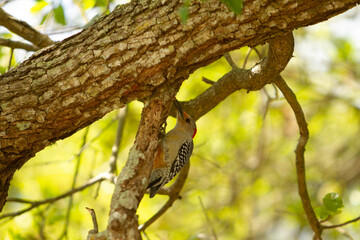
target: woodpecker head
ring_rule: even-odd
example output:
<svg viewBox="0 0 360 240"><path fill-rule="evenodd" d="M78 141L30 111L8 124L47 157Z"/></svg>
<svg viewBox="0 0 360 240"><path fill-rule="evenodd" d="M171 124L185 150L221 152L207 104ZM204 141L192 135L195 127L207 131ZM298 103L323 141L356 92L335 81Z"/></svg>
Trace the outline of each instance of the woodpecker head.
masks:
<svg viewBox="0 0 360 240"><path fill-rule="evenodd" d="M177 110L177 121L176 126L184 130L189 133L192 137L193 138L195 137L197 130L197 128L195 122L192 118L192 117L187 114L187 113L183 111L181 106L177 100L175 100L174 103L174 105Z"/></svg>

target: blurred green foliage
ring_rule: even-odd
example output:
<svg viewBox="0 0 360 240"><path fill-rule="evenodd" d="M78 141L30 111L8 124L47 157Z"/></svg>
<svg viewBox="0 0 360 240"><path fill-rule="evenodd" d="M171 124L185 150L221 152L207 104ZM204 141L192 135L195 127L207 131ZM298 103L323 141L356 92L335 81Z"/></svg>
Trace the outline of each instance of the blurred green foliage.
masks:
<svg viewBox="0 0 360 240"><path fill-rule="evenodd" d="M182 199L177 201L167 213L145 231L150 239L214 239L213 231L219 239L308 239L312 237L297 191L294 150L299 136L295 119L290 108L280 93L271 84L261 91L248 93L241 91L234 93L210 112L197 121L198 129L189 177L182 193ZM312 201L319 217L325 219L331 215L330 223L340 223L358 216L360 211L360 122L359 99L360 59L356 54L360 51L348 39L332 36L325 23L319 24L318 30L302 29L295 32L296 46L294 57L282 75L296 94L305 112L309 126L310 137L306 153L306 165L308 186ZM51 198L70 190L77 158L85 132L84 128L67 139L59 141L40 152L15 174L8 196L35 200ZM3 219L0 226L1 239L58 239L63 233L68 199L63 199L52 204L42 206L8 221ZM116 110L90 126L86 146L81 157L77 186L100 173L107 171L117 125L115 120ZM75 194L68 229L68 239L85 239L88 231L92 228L91 218L85 207L95 208L100 230L106 229L111 196L114 189L113 185L105 181ZM205 77L215 81L229 71L231 66L222 58L217 61L194 72L184 84L177 96L180 101L191 100L210 86L201 79ZM129 107L119 153L118 170L124 166L128 152L134 140L140 117L142 103L132 102ZM145 195L138 210L140 225L156 213L167 200L167 196L157 196L151 200ZM65 16L70 7L62 1L40 1L35 2L31 12L46 17L57 2L63 8L55 19L57 23L69 24ZM305 52L313 58L313 62L308 62L301 47L310 37L332 47L323 51L327 58L323 63L311 52ZM102 14L107 2L94 0L74 1L74 6L80 6L85 14L91 13ZM230 53L238 66L242 66L249 49L243 48ZM5 73L9 59L8 49L0 48L0 71ZM344 231L355 239L360 239L359 222L344 227ZM324 231L324 239L344 239L344 233L335 229ZM27 206L17 203L7 203L2 213L17 211ZM260 60L253 51L246 66L250 67ZM176 120L169 117L167 129L171 129ZM199 199L200 197L212 225L207 220ZM257 49L265 54L266 45ZM313 69L318 63L323 68ZM39 24L45 18L39 17Z"/></svg>
<svg viewBox="0 0 360 240"><path fill-rule="evenodd" d="M54 10L54 17L57 23L62 24L60 25L65 25L66 23L65 15L64 14L64 10L61 4L59 4Z"/></svg>
<svg viewBox="0 0 360 240"><path fill-rule="evenodd" d="M241 14L243 7L243 0L220 0L223 2L228 5L231 10L236 14L238 15Z"/></svg>
<svg viewBox="0 0 360 240"><path fill-rule="evenodd" d="M232 11L237 15L241 14L243 7L243 0L219 0L222 2L226 4L230 9ZM182 22L184 25L189 17L189 5L191 0L184 0L183 2L183 6L178 9L178 13L180 18Z"/></svg>

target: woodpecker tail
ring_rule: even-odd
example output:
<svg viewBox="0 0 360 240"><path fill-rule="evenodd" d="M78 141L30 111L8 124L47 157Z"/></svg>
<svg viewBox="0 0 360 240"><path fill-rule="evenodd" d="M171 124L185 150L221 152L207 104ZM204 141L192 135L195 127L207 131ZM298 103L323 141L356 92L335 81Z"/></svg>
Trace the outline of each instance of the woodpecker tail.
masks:
<svg viewBox="0 0 360 240"><path fill-rule="evenodd" d="M154 197L157 192L160 188L162 186L161 181L162 178L160 177L150 182L147 188L150 188L150 198Z"/></svg>

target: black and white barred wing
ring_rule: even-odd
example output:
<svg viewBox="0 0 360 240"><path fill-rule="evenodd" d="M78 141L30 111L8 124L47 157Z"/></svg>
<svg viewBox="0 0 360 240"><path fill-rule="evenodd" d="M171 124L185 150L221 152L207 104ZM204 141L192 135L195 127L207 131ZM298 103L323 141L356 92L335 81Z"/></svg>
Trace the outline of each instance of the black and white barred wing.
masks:
<svg viewBox="0 0 360 240"><path fill-rule="evenodd" d="M169 181L177 175L184 166L184 165L188 163L193 150L193 142L192 140L188 140L184 142L180 148L177 156L171 167L168 180Z"/></svg>

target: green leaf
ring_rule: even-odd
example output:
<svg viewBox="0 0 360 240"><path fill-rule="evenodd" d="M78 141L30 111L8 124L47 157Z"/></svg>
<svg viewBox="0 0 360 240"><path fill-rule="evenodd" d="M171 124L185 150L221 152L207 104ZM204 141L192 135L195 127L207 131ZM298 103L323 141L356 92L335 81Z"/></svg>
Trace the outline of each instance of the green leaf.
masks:
<svg viewBox="0 0 360 240"><path fill-rule="evenodd" d="M223 2L228 5L231 10L237 15L241 14L243 7L243 0L220 0Z"/></svg>
<svg viewBox="0 0 360 240"><path fill-rule="evenodd" d="M108 0L96 0L96 2L95 6L98 7L106 7L108 2L106 1Z"/></svg>
<svg viewBox="0 0 360 240"><path fill-rule="evenodd" d="M66 22L63 8L61 4L59 4L57 8L54 9L54 16L57 23L64 25L66 24Z"/></svg>
<svg viewBox="0 0 360 240"><path fill-rule="evenodd" d="M344 207L342 199L339 195L340 194L334 193L327 193L323 199L323 203L326 208L331 211L335 213L337 213L339 209Z"/></svg>
<svg viewBox="0 0 360 240"><path fill-rule="evenodd" d="M30 10L30 12L34 14L42 10L44 7L48 5L48 2L44 1L38 1Z"/></svg>
<svg viewBox="0 0 360 240"><path fill-rule="evenodd" d="M44 24L44 23L49 15L49 13L45 14L44 14L40 23L40 25Z"/></svg>
<svg viewBox="0 0 360 240"><path fill-rule="evenodd" d="M323 206L319 206L321 207L316 207L315 210L315 212L318 217L319 218L323 220L327 219L328 217L332 215L330 211L326 208Z"/></svg>
<svg viewBox="0 0 360 240"><path fill-rule="evenodd" d="M178 13L180 18L183 24L184 23L185 23L189 17L189 12L188 7L184 6L183 6L179 8Z"/></svg>
<svg viewBox="0 0 360 240"><path fill-rule="evenodd" d="M335 39L334 42L336 47L337 53L337 57L341 59L342 60L348 60L353 58L353 56L354 50L352 45L348 40L344 39Z"/></svg>

